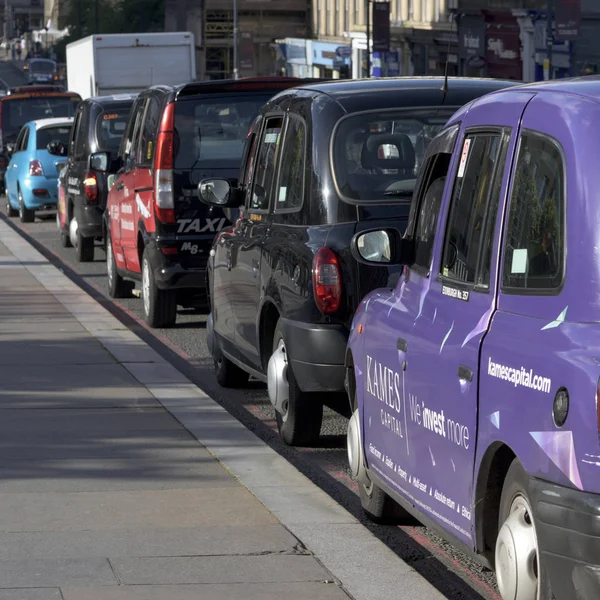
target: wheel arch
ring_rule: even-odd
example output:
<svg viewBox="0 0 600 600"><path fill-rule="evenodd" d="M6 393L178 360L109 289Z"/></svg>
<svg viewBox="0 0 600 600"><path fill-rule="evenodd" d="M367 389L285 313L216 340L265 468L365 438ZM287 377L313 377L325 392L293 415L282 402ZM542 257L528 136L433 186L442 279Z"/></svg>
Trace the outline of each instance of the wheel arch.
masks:
<svg viewBox="0 0 600 600"><path fill-rule="evenodd" d="M493 563L494 559L495 545L499 530L499 512L503 485L510 466L516 457L515 452L505 443L498 441L491 444L484 453L479 468L475 487L474 510L476 545L477 550Z"/></svg>
<svg viewBox="0 0 600 600"><path fill-rule="evenodd" d="M273 338L276 326L281 314L280 310L272 299L266 299L261 308L258 327L259 327L259 349L261 361L261 365L265 371L272 352L273 342Z"/></svg>
<svg viewBox="0 0 600 600"><path fill-rule="evenodd" d="M344 364L346 369L345 384L347 394L351 413L357 408L356 403L356 381L354 371L354 360L352 351L349 347L346 351Z"/></svg>
<svg viewBox="0 0 600 600"><path fill-rule="evenodd" d="M137 233L136 240L136 246L140 268L141 271L142 260L145 248L147 245L150 237L148 233L144 224L143 220L139 220Z"/></svg>

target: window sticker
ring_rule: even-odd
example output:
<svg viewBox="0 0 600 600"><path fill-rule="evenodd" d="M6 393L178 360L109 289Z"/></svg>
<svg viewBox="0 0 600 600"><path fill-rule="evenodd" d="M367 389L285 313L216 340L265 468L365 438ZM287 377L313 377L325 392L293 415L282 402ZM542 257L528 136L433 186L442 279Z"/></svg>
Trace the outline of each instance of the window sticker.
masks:
<svg viewBox="0 0 600 600"><path fill-rule="evenodd" d="M279 192L278 202L284 202L286 201L287 193L287 187L285 186L281 186Z"/></svg>
<svg viewBox="0 0 600 600"><path fill-rule="evenodd" d="M513 251L511 269L511 274L525 274L527 269L527 256L528 252L526 248L524 249L514 249Z"/></svg>
<svg viewBox="0 0 600 600"><path fill-rule="evenodd" d="M278 132L273 132L275 133L269 133L265 135L264 142L266 144L272 144L277 142L278 136Z"/></svg>
<svg viewBox="0 0 600 600"><path fill-rule="evenodd" d="M459 168L457 177L462 178L465 170L468 157L471 140L470 138L466 138L464 143L462 155L461 156Z"/></svg>
<svg viewBox="0 0 600 600"><path fill-rule="evenodd" d="M126 144L125 153L125 154L129 154L131 147L131 140L127 140Z"/></svg>
<svg viewBox="0 0 600 600"><path fill-rule="evenodd" d="M112 114L106 114L103 116L103 120L111 120L116 119L120 116L119 115L115 113L110 113Z"/></svg>

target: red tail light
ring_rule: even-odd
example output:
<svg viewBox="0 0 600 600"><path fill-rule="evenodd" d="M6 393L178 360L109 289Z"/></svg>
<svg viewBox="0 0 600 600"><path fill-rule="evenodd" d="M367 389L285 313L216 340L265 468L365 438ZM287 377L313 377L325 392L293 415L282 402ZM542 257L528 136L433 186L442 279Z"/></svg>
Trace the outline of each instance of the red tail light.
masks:
<svg viewBox="0 0 600 600"><path fill-rule="evenodd" d="M91 172L86 172L83 182L84 186L84 190L87 200L87 204L95 204L98 200L98 190L97 179L95 173Z"/></svg>
<svg viewBox="0 0 600 600"><path fill-rule="evenodd" d="M29 166L29 175L32 176L43 176L44 174L43 166L39 160L31 160Z"/></svg>
<svg viewBox="0 0 600 600"><path fill-rule="evenodd" d="M329 248L323 247L316 254L313 261L313 290L316 304L320 311L327 315L334 314L339 308L341 304L342 294L342 282L340 262L338 256Z"/></svg>
<svg viewBox="0 0 600 600"><path fill-rule="evenodd" d="M173 178L174 142L174 124L175 102L167 104L163 114L157 141L154 166L155 180L154 186L155 208L157 219L164 223L175 223Z"/></svg>

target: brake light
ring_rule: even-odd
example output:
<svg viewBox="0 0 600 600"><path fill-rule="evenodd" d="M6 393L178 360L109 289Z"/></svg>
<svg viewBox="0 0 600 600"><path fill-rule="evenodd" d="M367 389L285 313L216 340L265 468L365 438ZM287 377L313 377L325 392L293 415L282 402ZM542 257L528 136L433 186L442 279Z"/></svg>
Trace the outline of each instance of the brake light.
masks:
<svg viewBox="0 0 600 600"><path fill-rule="evenodd" d="M154 191L156 216L158 220L164 223L175 223L173 175L174 131L173 133L174 121L175 103L171 102L166 107L163 114L157 139L154 168L155 176L155 184Z"/></svg>
<svg viewBox="0 0 600 600"><path fill-rule="evenodd" d="M32 176L43 176L44 174L43 166L39 160L31 160L29 166L29 175Z"/></svg>
<svg viewBox="0 0 600 600"><path fill-rule="evenodd" d="M98 190L97 179L95 173L91 172L87 172L85 176L83 181L84 189L88 204L95 204L98 200Z"/></svg>
<svg viewBox="0 0 600 600"><path fill-rule="evenodd" d="M338 257L330 248L322 247L316 254L313 261L313 291L316 304L320 311L326 315L330 315L336 312L339 308L341 304L342 294L342 282L340 262Z"/></svg>

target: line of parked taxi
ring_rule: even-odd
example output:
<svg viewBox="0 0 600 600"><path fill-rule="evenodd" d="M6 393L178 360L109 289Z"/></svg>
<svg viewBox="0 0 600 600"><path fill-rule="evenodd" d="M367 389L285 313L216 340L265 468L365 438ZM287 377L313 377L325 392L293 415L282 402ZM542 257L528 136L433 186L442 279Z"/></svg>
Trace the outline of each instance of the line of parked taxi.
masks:
<svg viewBox="0 0 600 600"><path fill-rule="evenodd" d="M105 244L110 296L124 297L140 284L146 320L154 328L174 325L178 306L208 306L207 339L220 385L242 388L251 376L266 383L282 440L291 445L315 445L320 434L324 402L336 395L347 399L350 417L347 440L349 469L359 484L361 504L370 519L390 524L415 516L496 572L502 600L591 600L600 594L600 352L597 344L599 283L596 232L600 209L596 199L598 140L589 131L600 111L600 78L523 86L498 80L425 78L305 83L276 78L155 86L123 102L120 111L106 99L88 100L91 117L78 110L68 143L52 142L69 156L59 178L59 228L64 243L76 246L79 260L93 259L94 240ZM82 161L76 172L76 129L95 141L81 149ZM98 127L121 138L111 145L101 145Z"/></svg>

